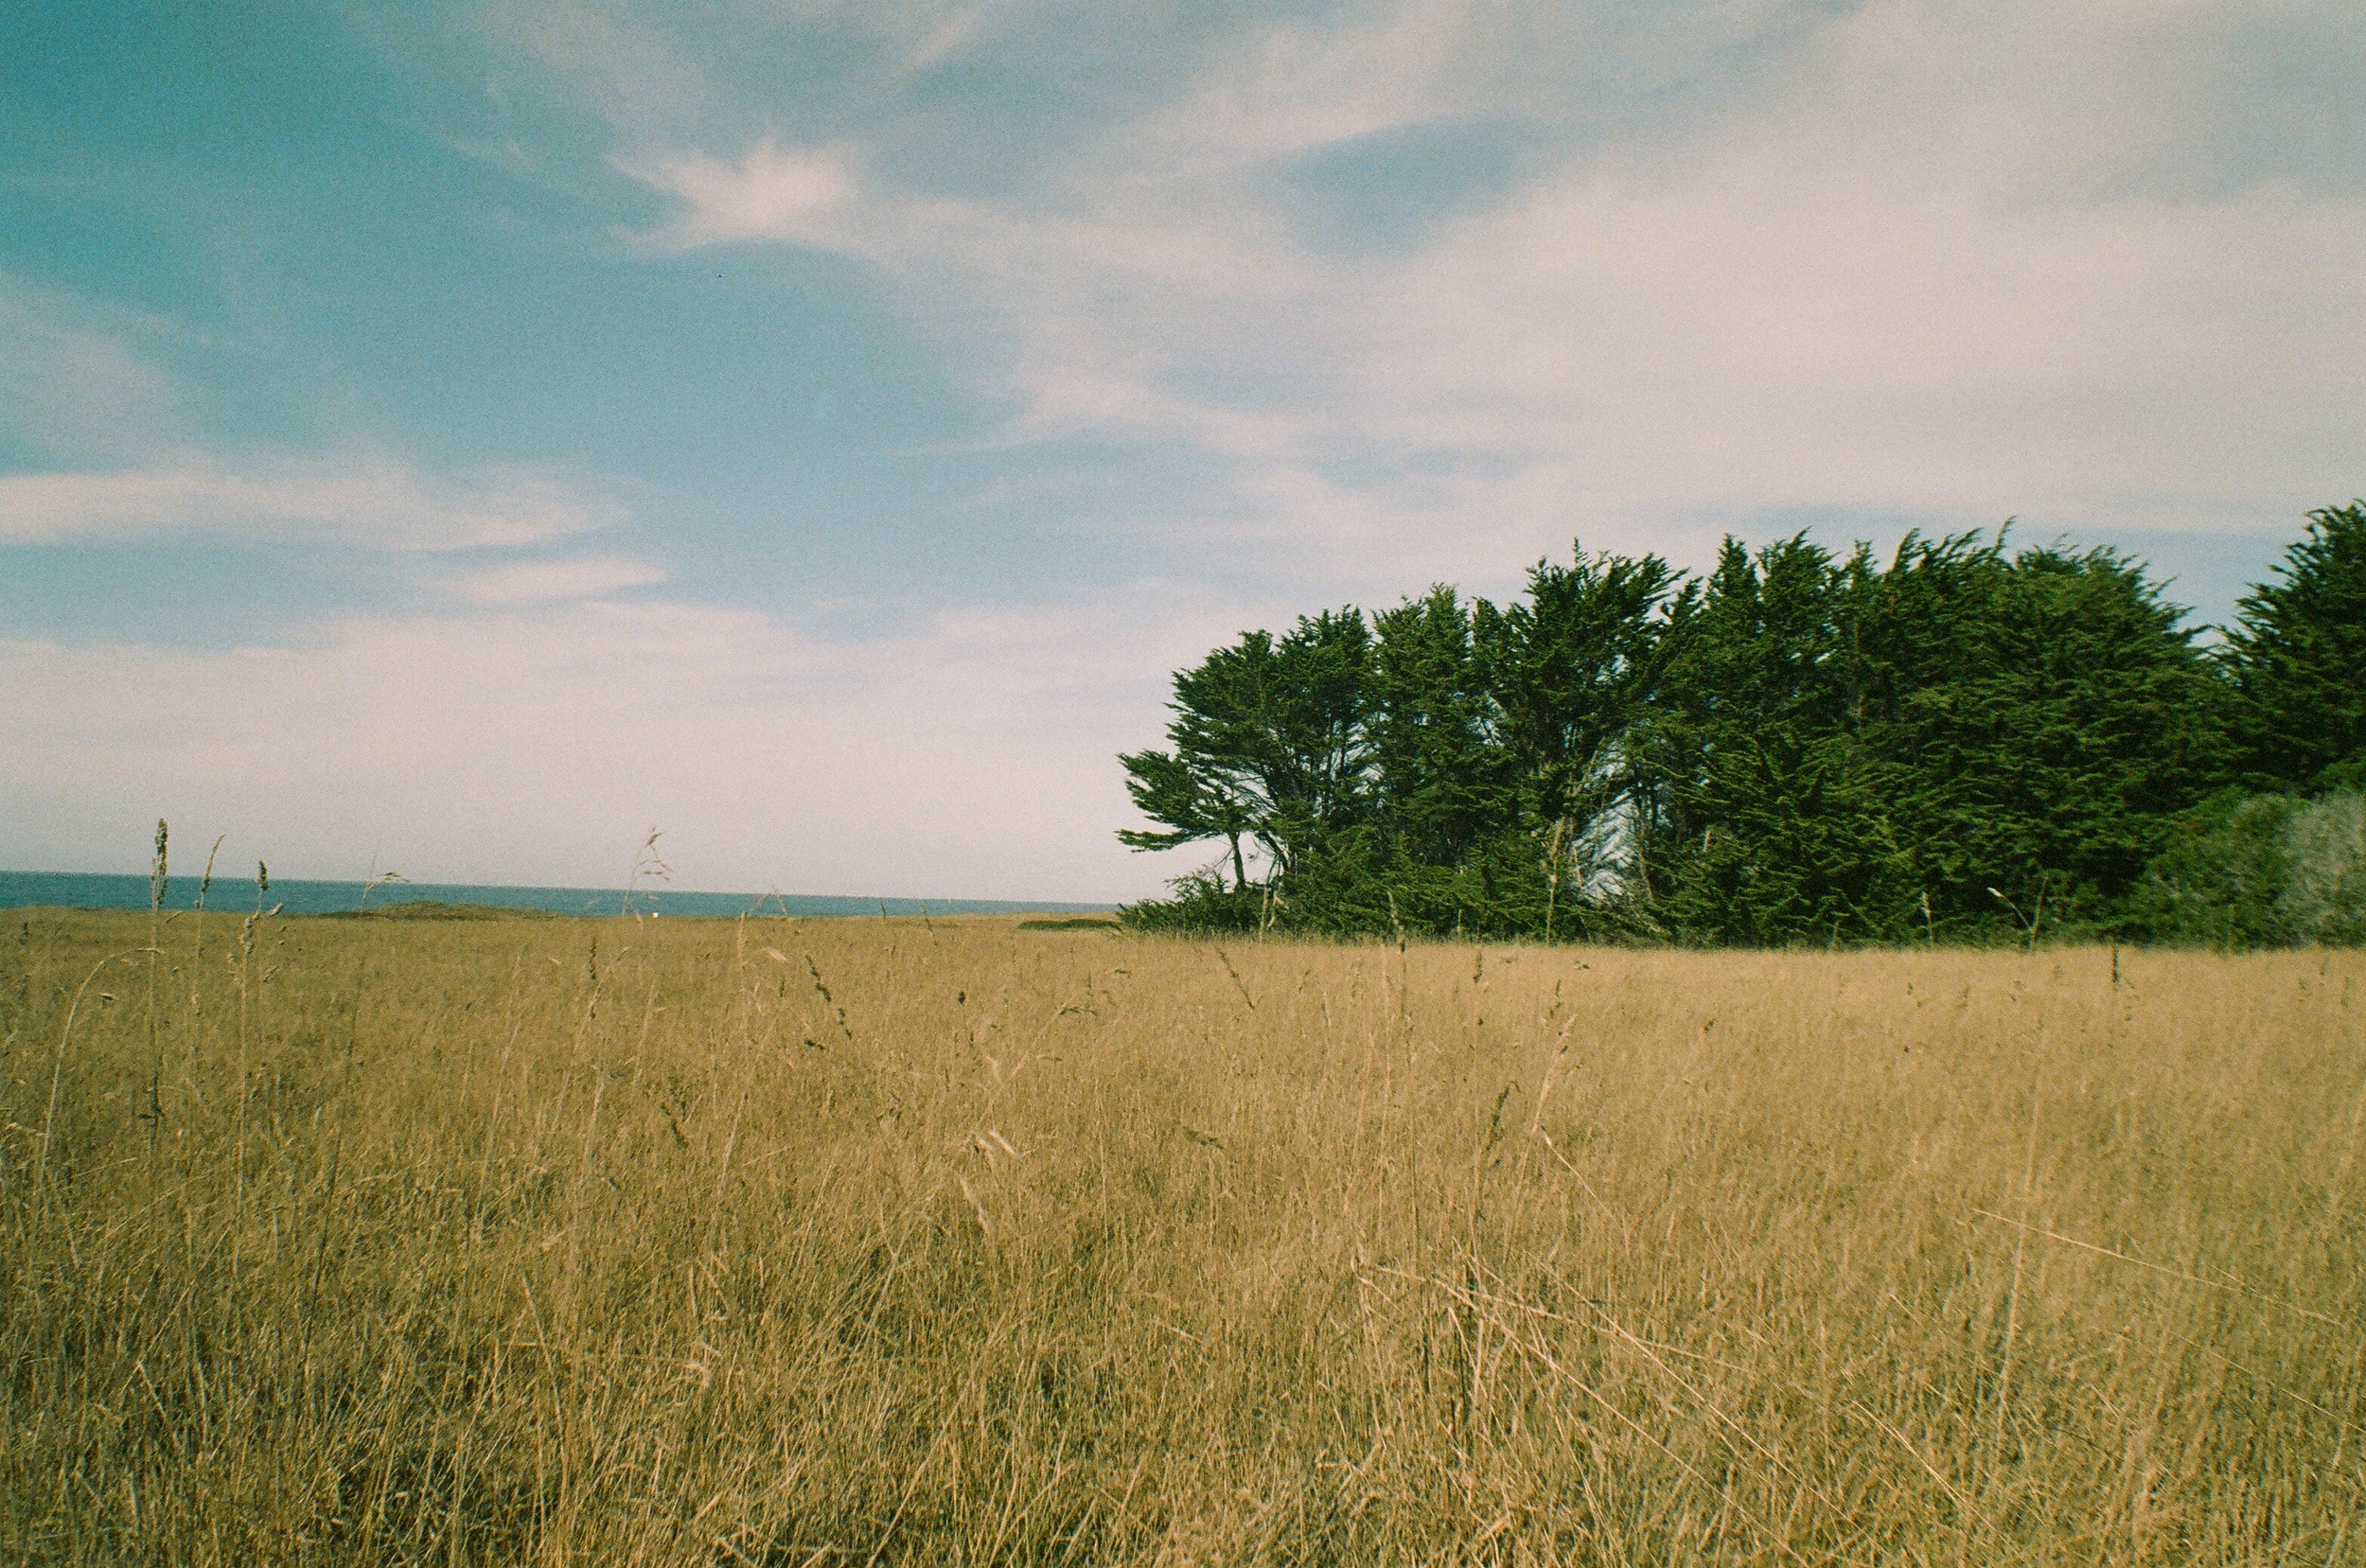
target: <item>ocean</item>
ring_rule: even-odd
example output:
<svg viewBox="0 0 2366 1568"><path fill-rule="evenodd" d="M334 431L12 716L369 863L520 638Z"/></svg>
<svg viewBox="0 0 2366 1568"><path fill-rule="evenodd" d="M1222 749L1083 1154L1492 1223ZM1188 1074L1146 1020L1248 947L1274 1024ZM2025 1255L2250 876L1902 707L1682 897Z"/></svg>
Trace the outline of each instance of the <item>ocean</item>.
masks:
<svg viewBox="0 0 2366 1568"><path fill-rule="evenodd" d="M394 882L371 888L361 882L273 879L262 905L291 914L347 913L367 907L421 902L533 910L571 915L658 914L680 917L766 913L805 917L1101 912L1110 906L1040 902L876 898L803 894L758 894L677 891L659 883L625 890ZM0 871L0 908L57 907L95 909L146 909L151 899L147 876ZM206 907L236 912L256 907L256 890L253 879L218 872L206 896ZM162 904L167 910L195 907L200 877L177 874L170 877Z"/></svg>

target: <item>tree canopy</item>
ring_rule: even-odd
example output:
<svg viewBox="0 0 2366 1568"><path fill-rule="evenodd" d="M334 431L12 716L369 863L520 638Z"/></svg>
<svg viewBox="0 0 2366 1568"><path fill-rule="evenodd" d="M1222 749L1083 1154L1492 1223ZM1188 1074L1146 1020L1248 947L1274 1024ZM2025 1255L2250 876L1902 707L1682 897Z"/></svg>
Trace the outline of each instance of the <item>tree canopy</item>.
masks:
<svg viewBox="0 0 2366 1568"><path fill-rule="evenodd" d="M2244 780L2258 788L2362 782L2356 771L2366 753L2366 503L2313 512L2304 537L2291 547L2274 583L2256 587L2239 605L2238 624L2228 630L2225 667L2234 687L2234 728Z"/></svg>
<svg viewBox="0 0 2366 1568"><path fill-rule="evenodd" d="M2260 942L2299 930L2259 878L2304 863L2334 902L2306 930L2342 931L2340 815L2306 817L2318 849L2286 851L2258 836L2303 833L2296 810L2234 803L2263 794L2297 802L2356 785L2366 772L2366 504L2316 512L2271 583L2241 600L2239 624L2212 647L2137 562L2106 550L2011 549L2007 536L1909 537L1884 560L1863 546L1839 556L1799 535L1752 550L1728 538L1714 568L1696 580L1654 557L1585 553L1531 567L1522 594L1502 607L1440 585L1381 612L1331 609L1278 636L1253 631L1176 676L1167 749L1123 756L1132 800L1156 826L1121 835L1138 849L1215 841L1223 858L1130 914L1146 925L1651 939L1713 944L2037 939L2047 930Z"/></svg>

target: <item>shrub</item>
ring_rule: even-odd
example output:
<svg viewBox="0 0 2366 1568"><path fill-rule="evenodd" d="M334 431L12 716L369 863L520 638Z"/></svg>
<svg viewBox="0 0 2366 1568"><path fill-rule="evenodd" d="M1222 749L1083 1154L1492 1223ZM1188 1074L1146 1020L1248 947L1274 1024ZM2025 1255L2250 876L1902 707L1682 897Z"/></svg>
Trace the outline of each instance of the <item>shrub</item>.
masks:
<svg viewBox="0 0 2366 1568"><path fill-rule="evenodd" d="M2283 827L2280 849L2286 881L2276 906L2292 941L2328 945L2366 944L2366 797L2338 793L2291 812Z"/></svg>
<svg viewBox="0 0 2366 1568"><path fill-rule="evenodd" d="M2366 798L2345 791L2311 802L2286 795L2247 795L2230 789L2187 813L2176 827L2170 847L2152 863L2134 901L2134 933L2163 941L2235 949L2312 944L2351 945L2366 943Z"/></svg>

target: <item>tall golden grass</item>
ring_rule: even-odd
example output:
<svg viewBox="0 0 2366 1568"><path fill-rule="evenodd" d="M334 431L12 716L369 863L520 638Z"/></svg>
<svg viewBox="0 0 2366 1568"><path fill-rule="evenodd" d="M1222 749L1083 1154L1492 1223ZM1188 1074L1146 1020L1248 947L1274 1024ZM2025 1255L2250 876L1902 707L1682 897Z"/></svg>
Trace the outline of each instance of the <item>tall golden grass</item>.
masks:
<svg viewBox="0 0 2366 1568"><path fill-rule="evenodd" d="M49 1563L1698 1562L2317 1564L2366 1562L2366 960L2356 954L1731 954L1188 943L970 922L180 920L50 913L11 921L4 946L6 1389L0 1393L0 1559Z"/></svg>

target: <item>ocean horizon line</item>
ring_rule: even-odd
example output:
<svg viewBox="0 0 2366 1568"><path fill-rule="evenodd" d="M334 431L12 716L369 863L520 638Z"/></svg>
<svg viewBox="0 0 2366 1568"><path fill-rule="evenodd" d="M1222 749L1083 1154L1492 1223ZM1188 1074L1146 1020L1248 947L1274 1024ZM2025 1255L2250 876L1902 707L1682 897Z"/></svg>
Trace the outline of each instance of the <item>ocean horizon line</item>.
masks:
<svg viewBox="0 0 2366 1568"><path fill-rule="evenodd" d="M705 917L766 914L814 917L1104 912L1117 908L1116 904L1040 900L936 899L831 894L713 892L678 890L661 882L611 888L290 878L272 878L260 905L286 914L340 914L400 904L433 903L593 917L644 914ZM150 907L150 878L140 874L0 871L0 908L145 909ZM233 912L254 907L257 891L253 876L216 874L204 895L205 907ZM203 880L193 874L168 876L159 907L175 912L197 908Z"/></svg>

